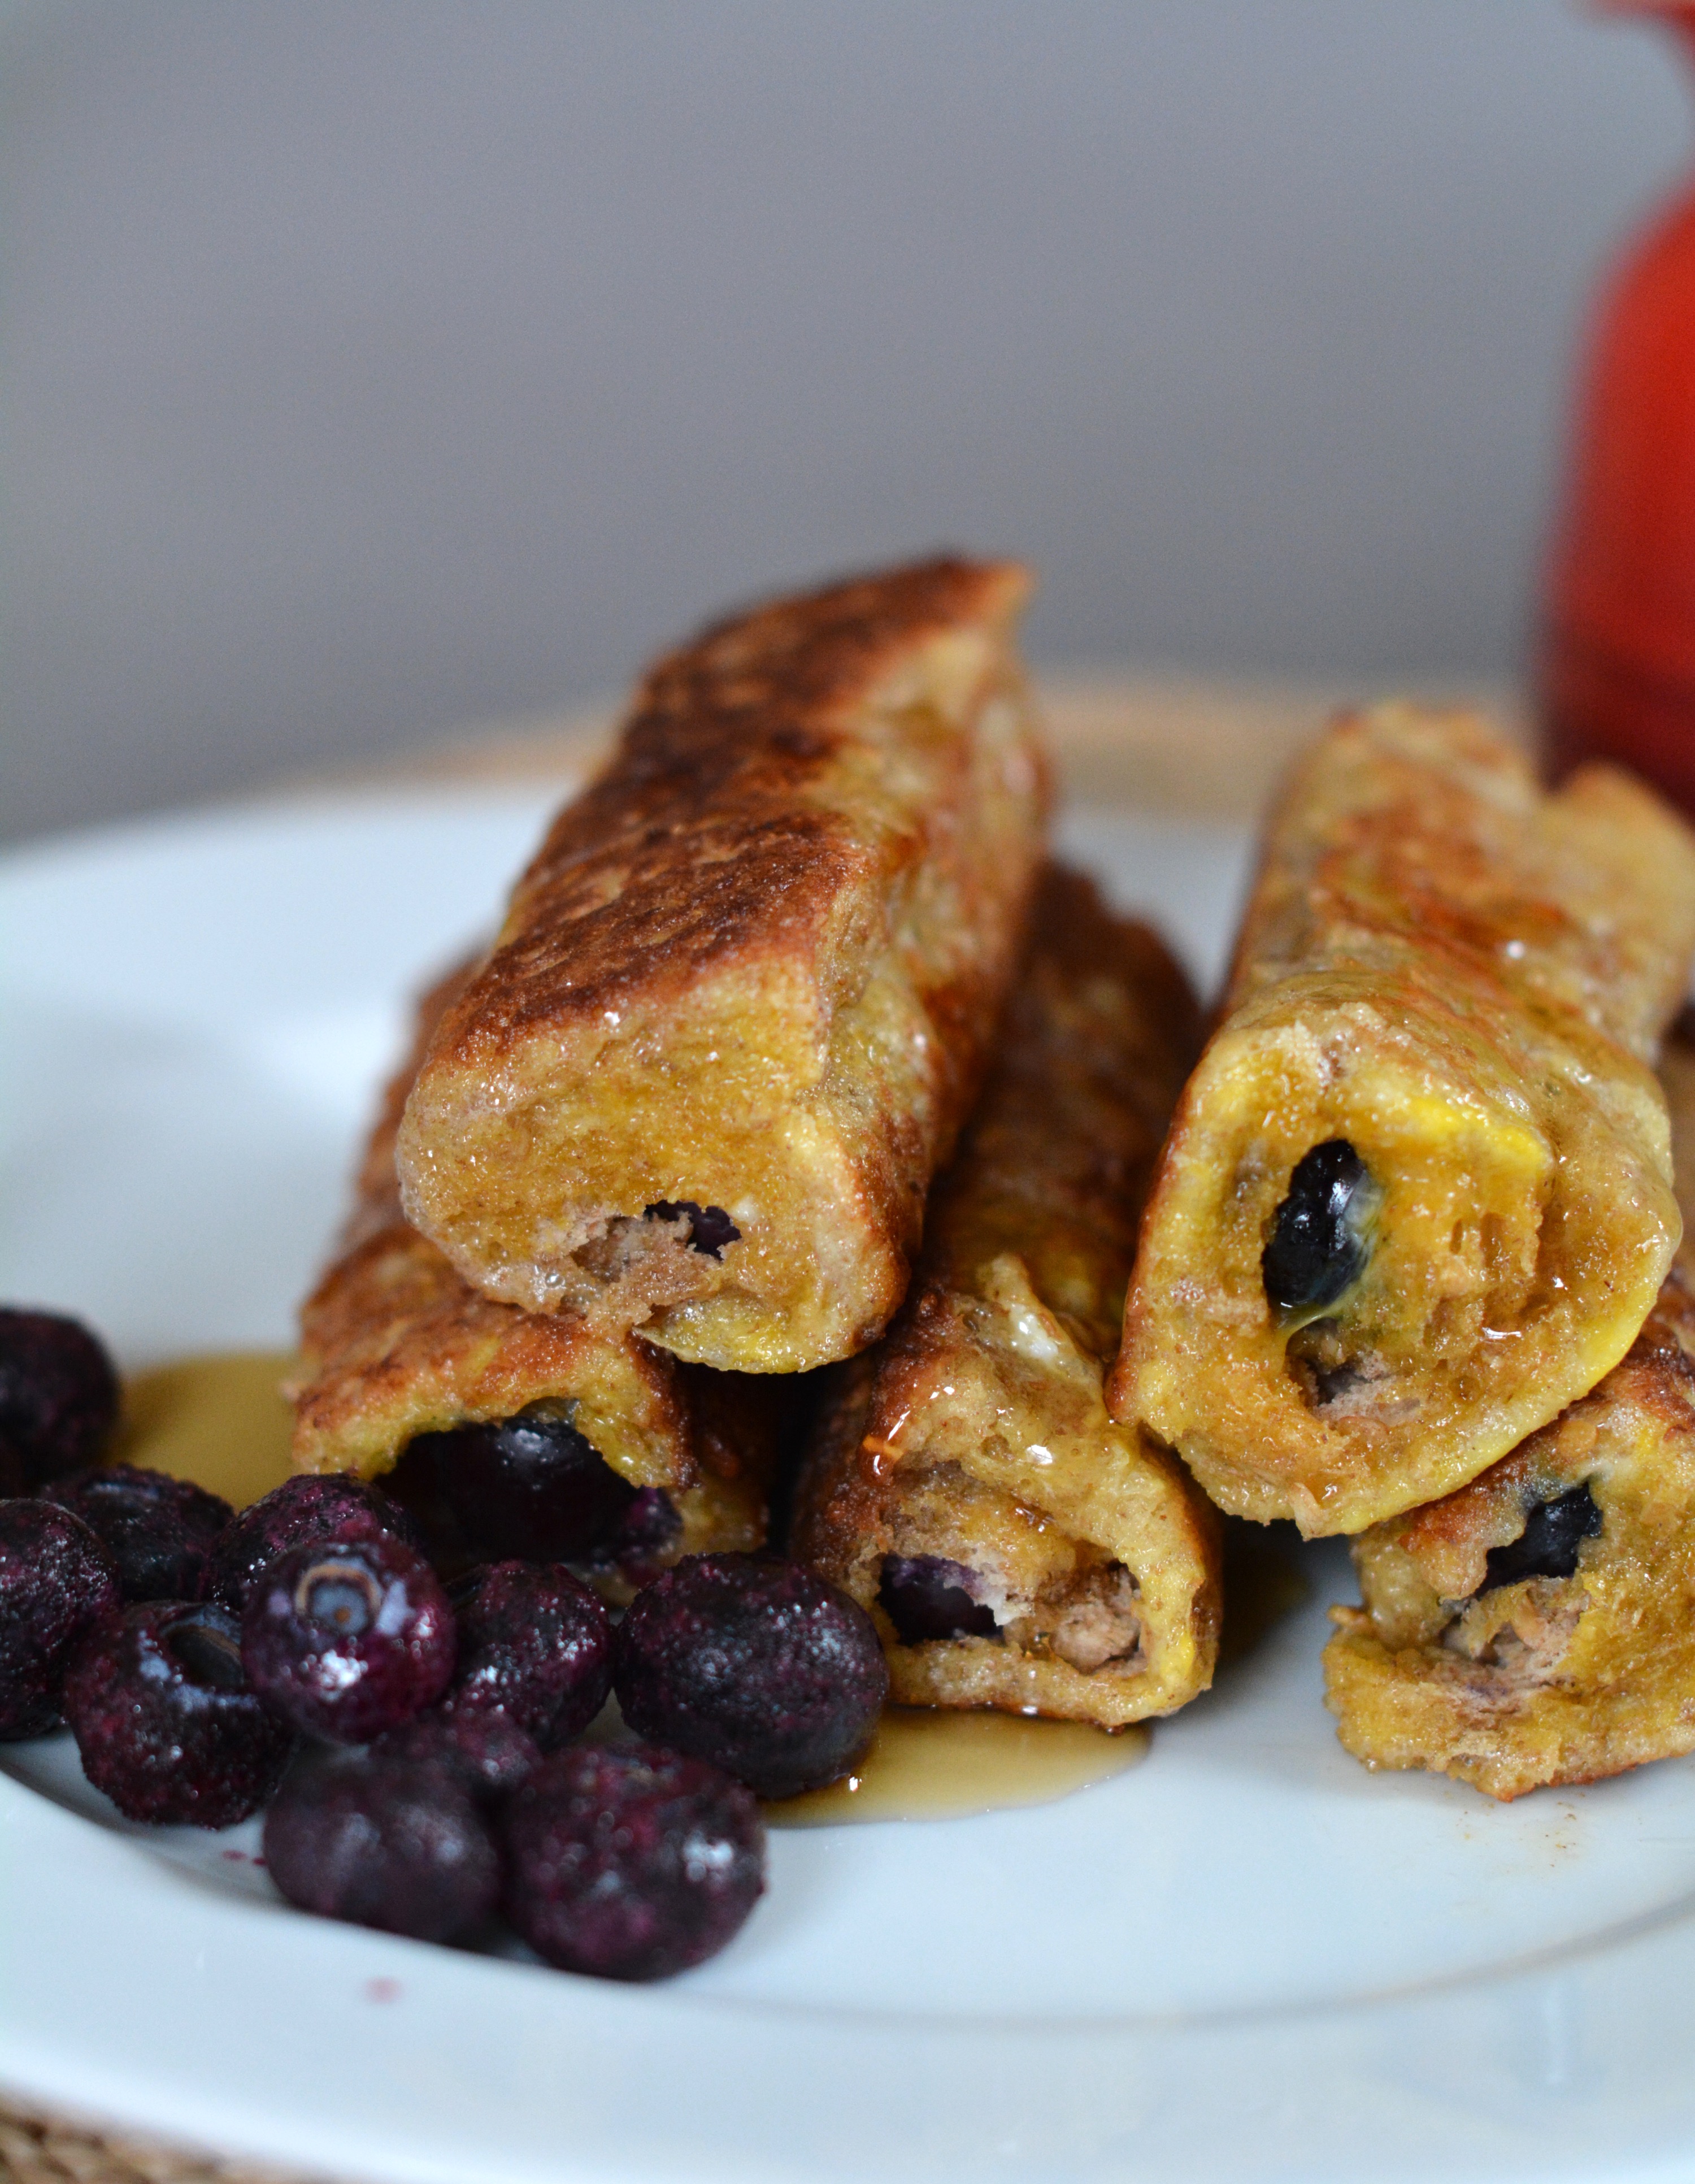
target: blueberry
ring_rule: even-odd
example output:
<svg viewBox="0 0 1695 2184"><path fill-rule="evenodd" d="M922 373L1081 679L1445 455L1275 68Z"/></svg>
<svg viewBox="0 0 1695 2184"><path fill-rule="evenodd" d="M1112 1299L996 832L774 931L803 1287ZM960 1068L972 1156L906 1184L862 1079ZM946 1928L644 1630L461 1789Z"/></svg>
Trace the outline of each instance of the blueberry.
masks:
<svg viewBox="0 0 1695 2184"><path fill-rule="evenodd" d="M767 1797L784 1797L827 1783L844 1774L868 1742L888 1693L888 1670L874 1627L866 1612L845 1593L795 1563L743 1553L687 1557L637 1595L614 1639L614 1685L625 1719L638 1734L717 1765Z"/></svg>
<svg viewBox="0 0 1695 2184"><path fill-rule="evenodd" d="M1278 1316L1286 1318L1332 1304L1360 1278L1371 1254L1373 1225L1382 1191L1351 1144L1339 1138L1312 1148L1294 1167L1289 1191L1277 1210L1273 1233L1262 1254L1262 1275L1267 1299Z"/></svg>
<svg viewBox="0 0 1695 2184"><path fill-rule="evenodd" d="M966 1636L1000 1637L1000 1629L992 1607L973 1596L974 1574L962 1563L939 1556L903 1557L889 1553L882 1561L878 1601L895 1626L901 1642L909 1645Z"/></svg>
<svg viewBox="0 0 1695 2184"><path fill-rule="evenodd" d="M403 1447L394 1465L382 1475L382 1491L405 1513L416 1531L416 1542L444 1579L466 1570L485 1558L472 1552L443 1490L432 1446L436 1436L425 1434Z"/></svg>
<svg viewBox="0 0 1695 2184"><path fill-rule="evenodd" d="M439 1580L426 1561L390 1535L377 1534L304 1545L270 1564L250 1598L242 1626L242 1651L248 1677L265 1701L302 1730L341 1743L362 1743L406 1721L438 1701L449 1683L454 1660L454 1618Z"/></svg>
<svg viewBox="0 0 1695 2184"><path fill-rule="evenodd" d="M258 1582L270 1564L297 1547L330 1539L390 1536L421 1553L423 1540L413 1517L377 1490L351 1474L294 1476L241 1512L228 1525L212 1552L209 1596L239 1615L244 1613Z"/></svg>
<svg viewBox="0 0 1695 2184"><path fill-rule="evenodd" d="M644 1207L644 1216L662 1222L686 1221L689 1226L685 1240L689 1248L716 1261L721 1261L727 1245L740 1240L741 1233L724 1208L686 1201L659 1201Z"/></svg>
<svg viewBox="0 0 1695 2184"><path fill-rule="evenodd" d="M209 1576L211 1551L234 1513L226 1501L196 1485L157 1471L119 1464L85 1470L56 1481L47 1490L47 1497L71 1509L100 1537L116 1563L125 1601L165 1599L192 1601L204 1596Z"/></svg>
<svg viewBox="0 0 1695 2184"><path fill-rule="evenodd" d="M1581 1540L1599 1535L1604 1522L1586 1482L1555 1498L1536 1504L1528 1513L1525 1529L1518 1539L1491 1550L1486 1557L1485 1591L1536 1578L1568 1579L1576 1572Z"/></svg>
<svg viewBox="0 0 1695 2184"><path fill-rule="evenodd" d="M627 1981L658 1979L700 1963L724 1946L742 1925L764 1887L764 1830L749 1791L702 1761L652 1748L584 1745L549 1757L505 1808L500 1827L508 1864L504 1907L515 1930L545 1961L566 1970Z"/></svg>
<svg viewBox="0 0 1695 2184"><path fill-rule="evenodd" d="M42 1312L0 1308L0 1438L22 1468L22 1486L30 1489L98 1460L116 1424L121 1402L116 1369L102 1342L75 1318Z"/></svg>
<svg viewBox="0 0 1695 2184"><path fill-rule="evenodd" d="M121 1599L117 1568L109 1553L87 1526L73 1513L44 1500L20 1498L0 1501L0 1741L41 1735L59 1725L64 1669L75 1641L99 1618L119 1609Z"/></svg>
<svg viewBox="0 0 1695 2184"><path fill-rule="evenodd" d="M577 1735L599 1713L611 1689L611 1630L606 1612L595 1595L562 1566L508 1561L471 1572L452 1595L459 1632L459 1665L445 1705L454 1713L502 1713L525 1730L544 1750L552 1750Z"/></svg>
<svg viewBox="0 0 1695 2184"><path fill-rule="evenodd" d="M637 1585L645 1584L672 1562L683 1533L683 1519L670 1496L662 1489L650 1486L638 1490L608 1543L609 1553L624 1575Z"/></svg>
<svg viewBox="0 0 1695 2184"><path fill-rule="evenodd" d="M474 1552L493 1558L516 1557L543 1562L577 1561L609 1550L637 1491L610 1466L566 1416L536 1406L513 1418L419 1437L410 1445L412 1451L427 1451L437 1466L443 1494Z"/></svg>
<svg viewBox="0 0 1695 2184"><path fill-rule="evenodd" d="M480 1802L496 1802L520 1787L543 1757L536 1741L507 1714L488 1709L449 1713L438 1708L382 1736L370 1748L373 1758L394 1758L447 1769Z"/></svg>
<svg viewBox="0 0 1695 2184"><path fill-rule="evenodd" d="M237 1624L227 1612L210 1604L153 1602L138 1604L97 1623L75 1651L65 1683L65 1708L88 1780L132 1820L222 1828L248 1817L265 1800L280 1775L293 1741L292 1732L262 1704L243 1674Z"/></svg>
<svg viewBox="0 0 1695 2184"><path fill-rule="evenodd" d="M437 1763L395 1753L350 1754L319 1750L305 1753L285 1779L266 1814L262 1843L267 1869L288 1902L319 1914L435 1942L464 1937L488 1919L498 1905L500 1876L498 1853L477 1800L462 1780Z"/></svg>

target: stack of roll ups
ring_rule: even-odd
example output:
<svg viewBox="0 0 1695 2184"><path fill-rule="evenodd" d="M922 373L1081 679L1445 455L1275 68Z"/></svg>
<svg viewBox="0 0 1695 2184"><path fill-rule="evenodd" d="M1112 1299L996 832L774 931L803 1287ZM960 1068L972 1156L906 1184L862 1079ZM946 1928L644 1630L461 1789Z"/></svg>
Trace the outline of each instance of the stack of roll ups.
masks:
<svg viewBox="0 0 1695 2184"><path fill-rule="evenodd" d="M1695 954L1695 842L1648 790L1603 767L1547 793L1519 755L1471 716L1391 705L1337 722L1310 748L1274 815L1211 1039L1172 954L1045 855L1047 770L1010 629L1028 588L1016 567L940 560L755 609L661 660L643 682L611 763L555 820L488 951L435 989L373 1133L339 1254L305 1306L295 1454L303 1468L388 1472L477 1548L524 1552L530 1516L478 1457L488 1434L573 1454L584 1481L576 1529L544 1541L619 1601L683 1554L763 1541L780 1452L807 1396L787 1547L869 1611L901 1702L1055 1715L1115 1728L1183 1706L1211 1682L1220 1614L1220 1515L1354 1535L1364 1605L1336 1613L1325 1673L1345 1743L1369 1764L1441 1767L1501 1796L1695 1747L1695 1375L1660 1050Z"/></svg>

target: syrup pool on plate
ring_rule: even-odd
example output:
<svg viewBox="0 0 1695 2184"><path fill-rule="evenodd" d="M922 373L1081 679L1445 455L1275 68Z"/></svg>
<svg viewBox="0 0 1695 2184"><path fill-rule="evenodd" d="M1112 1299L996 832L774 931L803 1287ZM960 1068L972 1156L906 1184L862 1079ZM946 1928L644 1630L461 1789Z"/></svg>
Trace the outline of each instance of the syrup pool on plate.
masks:
<svg viewBox="0 0 1695 2184"><path fill-rule="evenodd" d="M811 1827L866 1822L945 1819L1049 1803L1125 1772L1147 1756L1151 1731L1144 1725L1111 1734L1090 1725L989 1713L956 1713L895 1707L887 1709L867 1756L846 1778L828 1788L766 1807L768 1820L778 1826ZM214 1352L177 1361L133 1377L125 1386L125 1423L116 1453L125 1461L194 1480L241 1507L289 1477L290 1412L279 1387L296 1362L287 1352ZM1264 1582L1240 1586L1246 1601L1263 1594L1240 1634L1249 1644L1299 1600L1301 1582L1280 1556L1259 1551L1255 1540L1241 1557Z"/></svg>
<svg viewBox="0 0 1695 2184"><path fill-rule="evenodd" d="M1127 1771L1147 1756L1152 1736L1149 1724L1110 1733L1088 1724L985 1712L947 1712L890 1706L884 1713L870 1750L848 1777L820 1791L766 1808L768 1822L778 1826L818 1826L853 1821L942 1819L1049 1803ZM1304 1602L1311 1590L1290 1548L1293 1527L1230 1524L1226 1531L1227 1604L1220 1661L1229 1663L1252 1653L1276 1623Z"/></svg>
<svg viewBox="0 0 1695 2184"><path fill-rule="evenodd" d="M828 1787L764 1808L768 1822L778 1826L819 1826L861 1821L946 1819L1047 1803L1124 1772L1146 1757L1151 1733L1142 1725L1110 1734L1088 1724L984 1712L951 1712L893 1707L885 1710L868 1752L846 1777Z"/></svg>
<svg viewBox="0 0 1695 2184"><path fill-rule="evenodd" d="M227 1351L186 1357L133 1376L125 1382L123 1425L113 1455L120 1460L191 1481L221 1496L237 1509L260 1497L290 1476L291 1413L280 1386L297 1359L282 1351Z"/></svg>

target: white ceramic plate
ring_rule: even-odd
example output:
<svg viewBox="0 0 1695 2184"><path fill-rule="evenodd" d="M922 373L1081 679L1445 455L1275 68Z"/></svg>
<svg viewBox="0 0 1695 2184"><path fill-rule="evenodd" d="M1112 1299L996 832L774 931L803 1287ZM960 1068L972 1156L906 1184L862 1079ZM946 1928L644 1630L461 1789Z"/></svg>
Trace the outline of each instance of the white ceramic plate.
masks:
<svg viewBox="0 0 1695 2184"><path fill-rule="evenodd" d="M1345 1552L1310 1549L1311 1602L1155 1739L1148 1763L1056 1806L979 1819L777 1834L767 1899L722 1958L666 1987L630 1991L324 1924L284 1909L251 1861L254 1828L219 1837L128 1828L85 1786L65 1739L7 1749L0 1785L0 2084L20 2098L333 2176L693 2184L715 2180L1146 2180L1695 2176L1695 1780L1686 1763L1505 1808L1439 1780L1367 1774L1340 1751L1321 1704L1318 1658L1327 1601L1351 1596ZM16 855L0 867L0 1297L72 1308L106 1330L131 1366L219 1346L278 1346L336 1217L352 1145L415 983L485 925L543 816L538 796L432 794L265 807L137 827ZM1096 813L1068 831L1120 900L1157 913L1206 975L1218 964L1246 849L1235 835Z"/></svg>

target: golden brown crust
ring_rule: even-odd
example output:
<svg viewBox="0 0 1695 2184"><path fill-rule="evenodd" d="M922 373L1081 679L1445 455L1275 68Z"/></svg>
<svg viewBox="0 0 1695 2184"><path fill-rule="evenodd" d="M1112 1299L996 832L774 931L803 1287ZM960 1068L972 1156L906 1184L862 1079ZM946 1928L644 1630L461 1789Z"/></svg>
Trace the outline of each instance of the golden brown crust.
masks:
<svg viewBox="0 0 1695 2184"><path fill-rule="evenodd" d="M494 951L440 1022L405 1108L398 1160L408 1215L484 1293L540 1310L566 1302L702 1362L786 1372L852 1352L879 1332L902 1294L929 1180L970 1104L1018 947L1041 837L1045 778L1009 634L1028 583L1016 567L941 560L774 604L717 627L650 671L608 771L560 815L517 889ZM689 1246L689 1223L649 1209L688 1205L722 1209L740 1234L716 1257Z"/></svg>
<svg viewBox="0 0 1695 2184"><path fill-rule="evenodd" d="M1218 1618L1217 1519L1176 1462L1106 1417L1101 1384L1114 1348L1141 1196L1196 1034L1196 1011L1184 976L1151 932L1108 917L1086 882L1049 868L1038 899L1032 943L997 1044L995 1067L953 1167L938 1187L913 1290L879 1348L836 1369L796 1493L795 1550L871 1610L888 1651L895 1697L909 1702L1050 1713L1118 1726L1179 1707L1211 1680ZM879 1598L888 1556L956 1563L996 1619L998 1634L902 1643Z"/></svg>
<svg viewBox="0 0 1695 2184"><path fill-rule="evenodd" d="M1324 1651L1328 1702L1346 1748L1370 1766L1444 1771L1503 1800L1542 1786L1586 1782L1695 1748L1695 1298L1674 1273L1625 1360L1592 1392L1464 1489L1425 1508L1371 1529L1353 1545L1364 1605L1331 1610L1339 1630ZM1489 1555L1519 1540L1537 1507L1586 1486L1600 1529L1579 1545L1573 1574L1489 1583Z"/></svg>
<svg viewBox="0 0 1695 2184"><path fill-rule="evenodd" d="M301 1309L302 1368L294 1386L293 1462L303 1471L355 1471L368 1478L390 1471L416 1436L513 1416L539 1401L570 1405L573 1424L633 1486L663 1488L677 1510L683 1529L666 1555L756 1547L764 1540L784 1391L772 1384L686 1366L629 1334L606 1335L570 1311L538 1316L482 1296L466 1284L443 1254L401 1218L393 1162L394 1129L417 1058L442 1008L467 977L463 966L434 987L420 1005L413 1052L387 1089L360 1167L354 1208L335 1258ZM614 1598L627 1591L616 1570L590 1573Z"/></svg>
<svg viewBox="0 0 1695 2184"><path fill-rule="evenodd" d="M1695 843L1648 792L1601 768L1546 796L1519 756L1469 717L1387 706L1335 724L1302 764L1274 824L1217 1031L1181 1100L1150 1204L1110 1401L1176 1447L1221 1507L1260 1520L1291 1515L1308 1534L1356 1531L1471 1479L1599 1380L1626 1351L1665 1276L1678 1239L1664 1101L1646 1064L1682 990L1695 939ZM1355 1148L1381 1197L1362 1273L1331 1302L1278 1312L1268 1299L1261 1259L1304 1155L1339 1139Z"/></svg>

